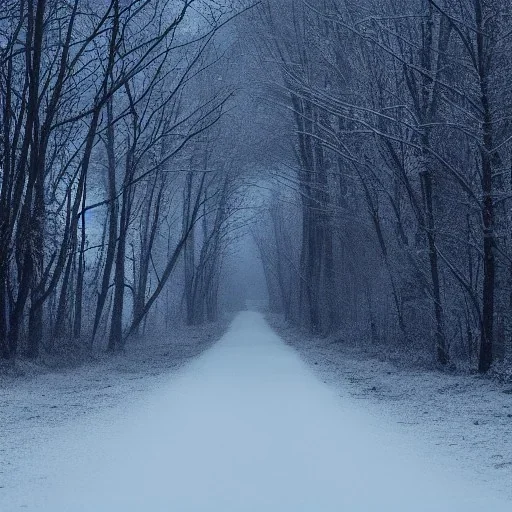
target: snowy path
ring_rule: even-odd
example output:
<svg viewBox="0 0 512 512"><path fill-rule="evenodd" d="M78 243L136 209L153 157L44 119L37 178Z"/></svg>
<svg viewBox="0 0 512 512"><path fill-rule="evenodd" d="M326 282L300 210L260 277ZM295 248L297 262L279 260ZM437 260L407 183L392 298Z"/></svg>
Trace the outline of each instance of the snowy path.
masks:
<svg viewBox="0 0 512 512"><path fill-rule="evenodd" d="M439 463L420 460L411 448L405 448L395 434L379 426L379 420L360 410L354 401L339 399L332 390L320 382L290 349L271 330L260 314L247 312L239 315L221 341L171 380L167 386L130 409L115 409L66 429L27 455L25 472L15 475L0 492L0 511L5 512L24 510L62 512L142 511L211 512L359 512L384 511L405 512L510 511L511 504L495 502L487 490L459 477L457 468L440 468Z"/></svg>

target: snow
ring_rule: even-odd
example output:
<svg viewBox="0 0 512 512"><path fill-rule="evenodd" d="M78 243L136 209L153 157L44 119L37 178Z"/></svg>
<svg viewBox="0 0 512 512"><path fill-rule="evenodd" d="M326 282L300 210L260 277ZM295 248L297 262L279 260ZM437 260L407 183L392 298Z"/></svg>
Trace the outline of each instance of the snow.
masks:
<svg viewBox="0 0 512 512"><path fill-rule="evenodd" d="M382 422L378 415L370 414L348 395L340 398L335 390L320 381L293 350L274 333L259 312L244 312L237 316L228 331L216 345L128 407L113 407L54 429L51 436L39 444L35 438L25 455L25 466L18 471L13 481L0 490L0 510L8 512L17 510L52 511L194 511L209 512L392 511L509 511L511 503L492 497L487 488L461 475L459 466L442 467L439 460L425 460L417 449Z"/></svg>
<svg viewBox="0 0 512 512"><path fill-rule="evenodd" d="M271 323L288 344L293 346L321 380L329 384L341 398L350 397L361 407L377 416L381 424L387 423L388 430L394 430L404 442L414 444L416 451L425 457L439 456L444 465L455 464L461 473L467 473L467 477L479 480L486 488L486 493L494 493L512 501L512 383L464 373L446 373L417 364L407 355L398 359L391 355L388 346L369 344L355 338L314 338L284 325L282 319L272 316Z"/></svg>
<svg viewBox="0 0 512 512"><path fill-rule="evenodd" d="M63 359L57 355L32 362L20 359L14 367L0 367L0 504L3 488L19 485L17 480L23 473L22 468L31 464L31 454L35 448L51 439L58 439L60 435L76 427L77 422L94 422L97 415L108 409L120 410L141 399L168 382L169 374L177 370L206 349L221 336L227 326L223 321L218 324L174 329L165 335L152 330L150 336L129 342L123 354L110 355L98 349L84 359L80 353L72 367L62 366ZM0 512L5 510L0 505Z"/></svg>

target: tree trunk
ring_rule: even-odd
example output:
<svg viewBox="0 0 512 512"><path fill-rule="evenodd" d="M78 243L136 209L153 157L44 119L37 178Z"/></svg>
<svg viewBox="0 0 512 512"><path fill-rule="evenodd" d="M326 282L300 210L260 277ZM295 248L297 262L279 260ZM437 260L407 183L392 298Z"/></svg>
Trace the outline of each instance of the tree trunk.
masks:
<svg viewBox="0 0 512 512"><path fill-rule="evenodd" d="M429 252L430 271L432 282L433 305L436 322L436 353L437 361L442 365L446 365L449 361L449 357L446 344L443 321L443 313L441 301L440 283L438 257L435 236L435 230L434 211L432 187L432 173L428 170L422 173L422 181L424 190L425 202L426 232Z"/></svg>
<svg viewBox="0 0 512 512"><path fill-rule="evenodd" d="M83 295L85 268L85 257L86 235L86 224L85 213L81 219L81 237L80 250L78 256L78 261L77 278L75 294L75 309L74 313L73 336L75 340L79 340L81 338L82 328L82 317ZM84 183L83 197L82 204L84 210L86 203L86 183Z"/></svg>
<svg viewBox="0 0 512 512"><path fill-rule="evenodd" d="M118 219L118 201L116 197L117 192L116 187L116 170L115 147L114 119L113 114L113 101L111 98L106 104L108 126L106 132L107 137L106 142L106 146L108 165L108 197L109 201L108 206L108 238L105 265L103 271L101 287L98 296L96 306L93 329L91 339L91 347L97 332L107 298L110 285L110 280L114 263L117 243Z"/></svg>
<svg viewBox="0 0 512 512"><path fill-rule="evenodd" d="M108 345L108 351L113 352L121 348L123 339L122 334L123 315L124 305L125 270L126 241L128 224L127 220L129 207L128 202L129 191L125 189L122 197L122 201L119 236L117 246L117 253L115 262L114 279L114 293L111 326Z"/></svg>
<svg viewBox="0 0 512 512"><path fill-rule="evenodd" d="M483 234L483 277L482 300L482 319L479 361L479 372L484 373L490 369L493 361L494 320L495 284L495 257L494 253L495 241L494 223L493 174L492 156L494 148L493 133L493 123L488 86L489 74L488 66L489 60L488 49L485 42L487 36L481 0L475 0L476 23L478 30L476 35L479 77L483 115L482 131L483 141L481 150L482 168L482 193L483 197L482 208Z"/></svg>

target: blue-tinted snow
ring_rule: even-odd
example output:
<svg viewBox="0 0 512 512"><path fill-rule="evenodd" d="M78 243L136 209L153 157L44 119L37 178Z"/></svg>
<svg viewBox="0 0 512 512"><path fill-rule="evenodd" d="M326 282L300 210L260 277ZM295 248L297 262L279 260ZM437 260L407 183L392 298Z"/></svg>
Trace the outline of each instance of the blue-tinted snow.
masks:
<svg viewBox="0 0 512 512"><path fill-rule="evenodd" d="M111 409L86 421L69 425L42 446L34 446L16 485L0 492L0 510L119 512L139 511L214 512L346 512L510 511L512 504L496 501L485 487L470 479L460 477L456 467L446 468L418 456L413 446L403 441L375 416L367 414L352 399L341 400L332 389L319 381L294 352L282 342L258 313L245 312L239 315L221 341L161 387L130 408Z"/></svg>

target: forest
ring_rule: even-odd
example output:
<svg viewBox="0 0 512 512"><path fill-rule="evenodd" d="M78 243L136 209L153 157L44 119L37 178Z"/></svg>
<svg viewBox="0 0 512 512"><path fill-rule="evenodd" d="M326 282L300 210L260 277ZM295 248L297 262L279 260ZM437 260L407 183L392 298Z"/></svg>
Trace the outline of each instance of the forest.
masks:
<svg viewBox="0 0 512 512"><path fill-rule="evenodd" d="M500 0L121 0L0 0L0 357L11 363L72 346L77 350L119 352L151 328L171 332L176 325L216 322L233 296L242 296L243 281L233 284L228 275L241 244L262 264L270 312L282 314L287 322L315 336L326 337L339 333L396 350L418 353L445 369L512 374L512 3Z"/></svg>

